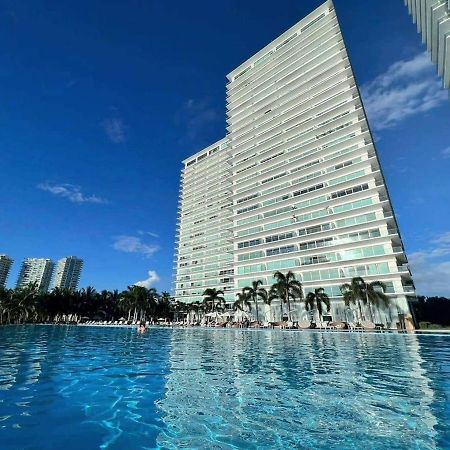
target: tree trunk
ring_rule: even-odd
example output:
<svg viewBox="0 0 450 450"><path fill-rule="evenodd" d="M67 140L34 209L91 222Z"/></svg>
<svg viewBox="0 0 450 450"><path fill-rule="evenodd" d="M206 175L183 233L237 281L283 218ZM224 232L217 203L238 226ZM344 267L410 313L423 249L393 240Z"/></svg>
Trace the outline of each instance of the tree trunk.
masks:
<svg viewBox="0 0 450 450"><path fill-rule="evenodd" d="M358 298L358 306L360 314L360 319L362 322L363 318L362 309L360 300Z"/></svg>
<svg viewBox="0 0 450 450"><path fill-rule="evenodd" d="M369 303L368 301L369 311L371 318L372 323L374 323L374 315L372 310L372 306L370 302Z"/></svg>
<svg viewBox="0 0 450 450"><path fill-rule="evenodd" d="M291 313L290 304L289 293L287 293L287 297L288 311L288 321L291 321Z"/></svg>
<svg viewBox="0 0 450 450"><path fill-rule="evenodd" d="M259 322L258 307L257 295L255 298L256 315L256 321Z"/></svg>

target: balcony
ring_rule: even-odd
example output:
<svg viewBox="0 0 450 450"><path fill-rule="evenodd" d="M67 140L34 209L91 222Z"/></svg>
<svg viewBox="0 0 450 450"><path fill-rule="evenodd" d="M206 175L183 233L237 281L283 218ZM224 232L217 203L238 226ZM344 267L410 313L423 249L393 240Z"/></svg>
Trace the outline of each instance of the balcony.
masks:
<svg viewBox="0 0 450 450"><path fill-rule="evenodd" d="M403 291L406 293L415 293L415 288L412 286L403 286Z"/></svg>

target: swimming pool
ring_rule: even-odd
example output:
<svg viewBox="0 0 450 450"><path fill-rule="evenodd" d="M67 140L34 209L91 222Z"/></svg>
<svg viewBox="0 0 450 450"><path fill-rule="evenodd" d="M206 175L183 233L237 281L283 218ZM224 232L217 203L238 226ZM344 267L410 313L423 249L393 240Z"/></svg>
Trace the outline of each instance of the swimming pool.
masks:
<svg viewBox="0 0 450 450"><path fill-rule="evenodd" d="M0 449L127 449L156 448L263 449L268 448L333 449L419 449L450 448L450 337L385 334L298 332L266 330L152 329L139 336L135 330L62 326L9 326L0 328Z"/></svg>

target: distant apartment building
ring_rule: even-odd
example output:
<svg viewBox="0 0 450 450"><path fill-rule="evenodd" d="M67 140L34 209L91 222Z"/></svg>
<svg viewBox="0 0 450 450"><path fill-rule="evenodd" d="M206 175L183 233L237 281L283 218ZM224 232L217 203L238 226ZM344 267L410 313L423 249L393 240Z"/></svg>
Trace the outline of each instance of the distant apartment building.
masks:
<svg viewBox="0 0 450 450"><path fill-rule="evenodd" d="M274 271L293 271L302 283L306 294L321 286L332 299L332 316L343 318L345 311L340 286L359 275L369 282L377 280L383 281L392 300L389 316L409 312L408 299L415 296L415 290L387 189L333 4L328 1L227 75L227 135L225 139L185 160L182 175L176 263L176 299L183 302L201 301L204 288L211 287L225 289L227 301L232 301L235 294L255 280L261 280L267 289L272 284Z"/></svg>
<svg viewBox="0 0 450 450"><path fill-rule="evenodd" d="M6 255L2 254L4 255L0 255L0 287L5 287L6 281L10 272L11 266L12 268L13 261L11 258Z"/></svg>
<svg viewBox="0 0 450 450"><path fill-rule="evenodd" d="M432 62L437 66L439 75L443 78L444 87L450 88L450 0L404 0L405 5L407 6L419 33L422 35L422 41L426 46L431 55Z"/></svg>
<svg viewBox="0 0 450 450"><path fill-rule="evenodd" d="M25 287L31 283L37 283L38 289L43 292L47 292L49 288L53 272L54 264L50 259L38 258L28 258L23 261L20 272L16 288L21 288Z"/></svg>
<svg viewBox="0 0 450 450"><path fill-rule="evenodd" d="M83 260L74 256L69 256L59 260L56 267L54 283L54 287L71 290L73 291L77 289L79 281L81 274L83 264Z"/></svg>

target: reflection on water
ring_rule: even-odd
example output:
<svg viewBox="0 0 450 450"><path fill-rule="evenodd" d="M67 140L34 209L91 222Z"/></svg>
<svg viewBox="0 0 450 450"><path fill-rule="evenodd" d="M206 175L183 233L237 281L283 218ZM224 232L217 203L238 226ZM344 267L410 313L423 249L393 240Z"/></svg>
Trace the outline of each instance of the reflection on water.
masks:
<svg viewBox="0 0 450 450"><path fill-rule="evenodd" d="M141 336L133 330L42 326L0 327L0 448L6 449L151 448L303 448L376 449L415 448L419 449L450 448L449 420L450 404L446 399L450 394L450 337L380 334L295 332L198 329L175 330L155 329Z"/></svg>
<svg viewBox="0 0 450 450"><path fill-rule="evenodd" d="M167 382L166 397L159 403L167 428L159 436L158 443L165 448L195 447L200 448L372 448L438 448L436 409L432 405L438 402L426 373L427 362L423 360L421 345L417 336L377 334L299 333L269 331L179 330L172 333L171 372ZM449 355L450 339L445 343Z"/></svg>

